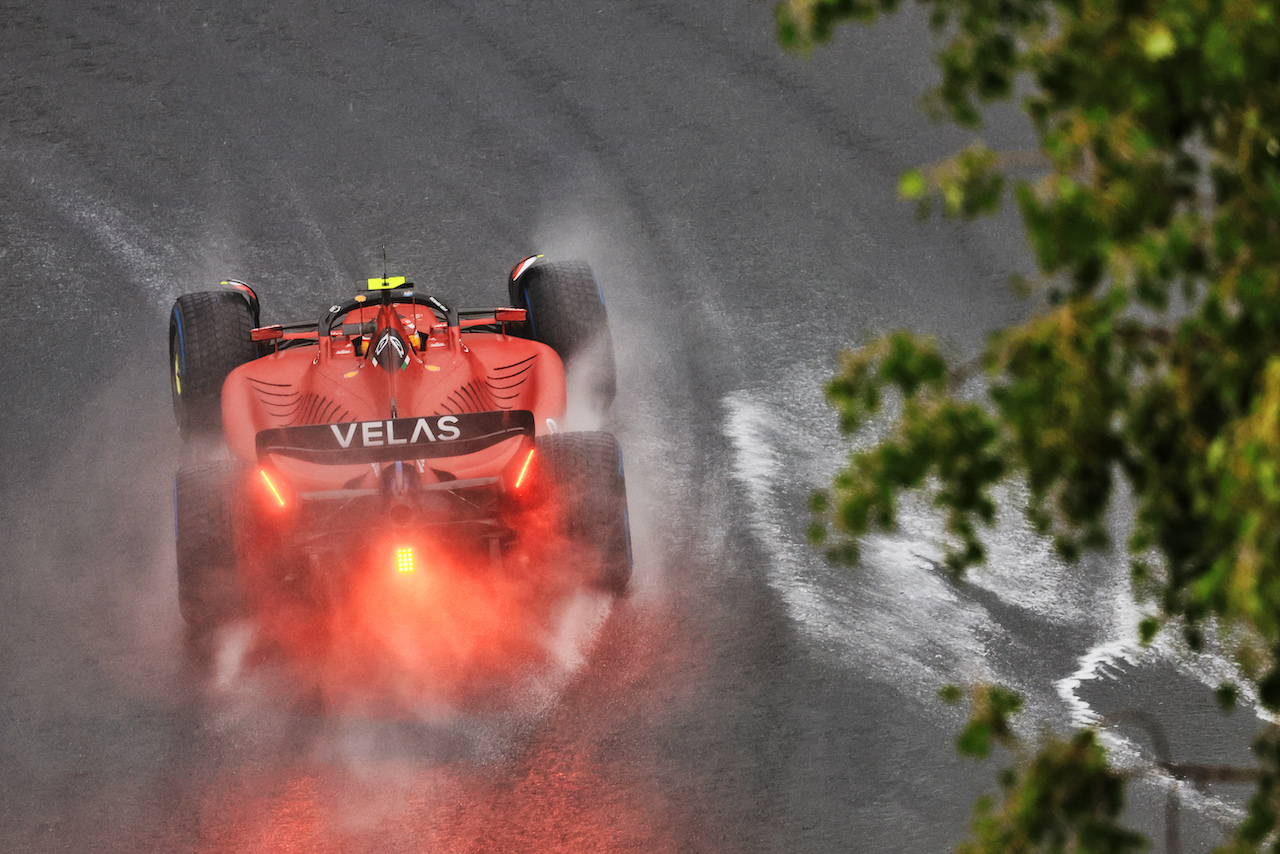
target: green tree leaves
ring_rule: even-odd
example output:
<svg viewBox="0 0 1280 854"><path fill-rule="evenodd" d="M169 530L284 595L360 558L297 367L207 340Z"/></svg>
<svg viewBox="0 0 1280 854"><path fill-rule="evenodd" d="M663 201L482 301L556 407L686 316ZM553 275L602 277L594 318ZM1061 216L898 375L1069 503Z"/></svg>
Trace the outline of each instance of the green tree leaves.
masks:
<svg viewBox="0 0 1280 854"><path fill-rule="evenodd" d="M1038 136L1037 153L992 151L978 140L945 162L905 172L897 190L922 213L965 219L992 212L1010 195L1019 209L1039 274L1027 289L1042 291L1041 309L1024 323L991 336L984 353L985 394L972 391L971 367L948 365L933 342L907 332L891 333L845 355L826 393L847 433L876 420L892 422L877 446L853 451L827 492L815 498L813 535L835 558L854 560L861 535L894 527L902 490L923 490L944 512L956 544L947 562L955 572L982 559L981 530L994 518L993 487L1011 475L1028 484L1027 518L1069 558L1110 543L1105 510L1122 481L1137 510L1130 539L1135 581L1162 609L1141 626L1146 640L1164 623L1178 623L1196 644L1209 617L1228 634L1264 705L1280 710L1280 273L1280 9L1267 0L920 0L935 32L940 84L931 96L945 117L966 128L980 129L985 105L1018 94ZM1016 773L1015 786L975 829L987 850L1124 850L1132 841L1111 826L1102 749L1085 733L1051 746ZM845 20L870 22L896 8L896 0L789 0L777 8L780 41L796 50L812 49ZM1268 771L1240 836L1241 851L1268 842L1276 827L1276 775ZM1035 788L1046 767L1066 775L1090 809L1073 812L1076 795ZM1035 828L1018 818L1027 803L1053 803L1063 824ZM1273 730L1257 747L1264 769L1276 766L1280 737Z"/></svg>
<svg viewBox="0 0 1280 854"><path fill-rule="evenodd" d="M997 744L1014 756L1017 764L1000 772L1000 799L985 795L975 804L971 839L959 847L960 854L988 854L1018 852L1121 854L1144 849L1146 840L1118 823L1124 802L1124 779L1109 767L1095 730L1080 730L1068 739L1045 734L1035 755L1026 756L1026 747L1014 732L1011 719L1022 710L1021 696L1002 686L979 683L972 688L970 718L956 741L961 754L985 760ZM942 700L953 703L961 699L962 691L950 685L941 692Z"/></svg>
<svg viewBox="0 0 1280 854"><path fill-rule="evenodd" d="M1011 750L1018 744L1013 732L1010 719L1022 709L1022 699L1017 693L998 685L977 684L973 689L971 703L971 717L956 741L959 753L979 759L988 758L994 741Z"/></svg>
<svg viewBox="0 0 1280 854"><path fill-rule="evenodd" d="M1001 779L1002 800L998 805L992 798L983 798L976 804L972 839L958 847L961 854L1054 852L1089 852L1093 854L1121 854L1145 849L1145 839L1119 823L1124 791L1123 779L1106 764L1105 753L1092 730L1080 730L1067 740L1049 736L1036 756L1022 766L1005 772Z"/></svg>
<svg viewBox="0 0 1280 854"><path fill-rule="evenodd" d="M1039 161L973 144L944 163L902 175L900 195L951 217L974 217L1000 205L1008 162L1039 163L1039 175L1015 181L1013 190L1048 298L1048 310L991 338L983 360L991 392L985 401L957 398L958 376L930 342L896 332L846 356L827 393L847 432L879 414L886 392L902 398L896 426L881 446L853 454L820 509L827 522L817 536L837 535L836 552L849 557L860 534L892 526L899 489L929 489L962 543L953 563L963 567L983 554L974 533L991 517L989 487L1012 472L1030 485L1029 518L1069 556L1109 543L1102 516L1121 474L1139 505L1132 547L1160 558L1143 573L1168 614L1195 622L1211 614L1258 632L1269 647L1280 635L1280 493L1274 412L1280 374L1269 366L1280 349L1280 85L1280 22L1272 5L1256 0L1139 0L1124 4L1086 0L921 0L940 36L941 99L954 121L974 125L981 104L1010 96L1012 79L1025 80L1024 105L1040 136ZM781 39L802 49L822 40L843 19L871 20L896 6L891 0L794 0L778 8Z"/></svg>
<svg viewBox="0 0 1280 854"><path fill-rule="evenodd" d="M987 489L1006 473L997 426L989 413L980 406L948 396L946 364L931 340L898 331L853 353L843 353L840 372L827 386L828 400L839 410L841 430L851 434L880 412L885 387L893 388L902 400L902 411L895 434L871 450L853 453L846 468L835 477L830 491L819 495L812 504L816 512L828 515L838 538L828 545L828 555L835 560L852 563L858 557L857 538L873 529L892 529L898 490L921 488L930 477L936 485L935 504L948 510L948 528L962 544L947 557L947 564L957 572L983 556L976 525L993 521L996 506ZM827 540L827 528L819 526L811 531L816 542Z"/></svg>

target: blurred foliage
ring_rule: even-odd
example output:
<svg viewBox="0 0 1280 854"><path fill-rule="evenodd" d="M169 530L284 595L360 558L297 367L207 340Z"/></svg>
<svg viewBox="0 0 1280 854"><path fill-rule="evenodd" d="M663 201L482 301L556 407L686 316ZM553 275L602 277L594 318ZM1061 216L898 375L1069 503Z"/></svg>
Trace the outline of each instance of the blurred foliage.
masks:
<svg viewBox="0 0 1280 854"><path fill-rule="evenodd" d="M1145 839L1118 823L1124 800L1123 776L1109 767L1094 730L1078 730L1069 740L1046 734L1034 756L1022 756L1023 745L1013 733L1010 718L1022 708L1017 694L1000 686L978 684L971 690L971 719L956 742L960 753L986 759L994 741L1013 753L1018 763L1000 773L1000 785L1003 797L999 804L989 795L978 800L972 825L973 838L959 847L960 854L983 854L987 852L1063 852L1089 852L1119 854L1145 849Z"/></svg>
<svg viewBox="0 0 1280 854"><path fill-rule="evenodd" d="M905 172L897 190L922 213L965 219L994 212L1009 198L1018 206L1038 272L1024 287L1042 295L1030 320L991 336L983 354L986 394L960 393L967 372L947 363L935 342L911 332L895 332L846 355L827 392L846 434L856 434L893 404L892 430L880 443L853 452L829 490L815 498L812 534L836 560L854 561L862 534L892 529L902 490L924 490L944 513L955 542L946 562L957 573L983 559L982 533L994 520L993 487L1013 477L1028 486L1027 518L1068 559L1113 545L1105 513L1121 484L1137 510L1128 541L1136 590L1154 600L1159 612L1140 627L1146 641L1164 624L1177 624L1195 649L1209 620L1218 627L1269 710L1280 710L1280 226L1280 11L1275 0L917 0L933 28L940 83L925 99L936 113L980 135L985 106L1018 96L1039 142L1036 152L995 152L978 141L944 162ZM1090 775L1102 752L1088 735L1052 743L1004 788L1004 806L980 809L973 850L1123 850L1131 844L1123 836L1086 838L1084 823L1052 843L1031 833L1020 811L1047 811L1035 821L1064 821L1070 798L1037 791L1036 762L1073 766L1083 790L1112 791ZM870 22L896 9L898 0L789 0L776 8L779 41L793 50L810 50L846 21ZM1232 850L1277 850L1279 737L1273 729L1255 745L1263 780Z"/></svg>
<svg viewBox="0 0 1280 854"><path fill-rule="evenodd" d="M957 748L960 753L983 760L989 756L993 742L1012 749L1019 745L1009 722L1010 718L1022 709L1022 699L1018 694L1002 686L977 684L972 691L970 720L957 739Z"/></svg>
<svg viewBox="0 0 1280 854"><path fill-rule="evenodd" d="M1080 730L1067 740L1049 736L1037 754L1019 767L1003 772L1000 783L1004 798L998 806L991 797L981 798L975 808L972 839L959 846L960 854L980 854L984 852L1111 852L1118 854L1146 849L1146 839L1118 823L1123 804L1124 785L1121 776L1107 765L1105 754L1093 730Z"/></svg>

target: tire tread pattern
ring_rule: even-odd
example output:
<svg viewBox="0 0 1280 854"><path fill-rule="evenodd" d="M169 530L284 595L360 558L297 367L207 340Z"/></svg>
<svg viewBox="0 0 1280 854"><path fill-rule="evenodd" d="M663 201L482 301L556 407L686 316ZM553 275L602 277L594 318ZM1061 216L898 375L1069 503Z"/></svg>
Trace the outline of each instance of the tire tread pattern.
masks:
<svg viewBox="0 0 1280 854"><path fill-rule="evenodd" d="M632 565L625 481L620 448L614 436L608 432L585 431L553 434L537 438L539 465L563 503L562 511L565 515L565 529L571 540L584 545L599 558L599 570L594 583L617 596L624 593L630 578Z"/></svg>
<svg viewBox="0 0 1280 854"><path fill-rule="evenodd" d="M206 291L180 296L175 303L170 325L170 370L180 372L181 390L179 394L178 377L171 378L175 413L181 432L187 439L221 433L221 388L228 374L238 366L256 358L257 346L251 336L254 323L251 309L243 297L233 291Z"/></svg>
<svg viewBox="0 0 1280 854"><path fill-rule="evenodd" d="M219 460L179 470L175 483L175 510L178 588L180 612L190 628L198 632L206 632L239 615L243 607L235 550L234 529L235 496L246 467L239 461Z"/></svg>
<svg viewBox="0 0 1280 854"><path fill-rule="evenodd" d="M589 353L595 356L596 363L584 367L591 372L593 395L606 410L616 396L616 366L606 309L594 274L589 265L581 261L542 262L531 267L517 280L509 283L509 295L514 306L527 308L529 316L526 323L530 337L552 347L568 366L580 355Z"/></svg>

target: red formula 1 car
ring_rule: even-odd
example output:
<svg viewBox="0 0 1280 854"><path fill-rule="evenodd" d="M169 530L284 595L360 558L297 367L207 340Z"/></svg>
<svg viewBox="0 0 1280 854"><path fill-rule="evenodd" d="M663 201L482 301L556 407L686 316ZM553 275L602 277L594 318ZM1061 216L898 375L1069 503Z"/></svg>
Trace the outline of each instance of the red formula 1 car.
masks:
<svg viewBox="0 0 1280 854"><path fill-rule="evenodd" d="M398 278L370 280L369 290L326 308L317 322L262 326L257 293L241 282L223 282L223 289L178 297L170 324L172 394L186 459L175 480L179 606L192 637L209 637L220 626L246 617L269 621L282 613L309 614L289 631L314 636L338 631L329 615L369 583L452 572L469 580L471 592L504 584L526 592L545 577L620 596L629 582L631 559L625 486L619 445L608 432L562 432L566 406L566 365L586 376L587 403L603 413L614 397L614 361L603 300L592 270L582 262L553 263L537 255L518 263L508 279L511 307L460 310Z"/></svg>

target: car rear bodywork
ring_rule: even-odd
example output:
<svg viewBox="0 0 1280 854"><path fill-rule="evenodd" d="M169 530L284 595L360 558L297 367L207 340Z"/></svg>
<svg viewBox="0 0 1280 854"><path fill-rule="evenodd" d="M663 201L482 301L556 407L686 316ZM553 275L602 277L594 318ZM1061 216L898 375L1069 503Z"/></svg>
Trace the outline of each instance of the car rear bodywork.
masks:
<svg viewBox="0 0 1280 854"><path fill-rule="evenodd" d="M262 326L257 294L242 283L179 298L169 327L175 410L189 458L177 481L179 597L191 634L204 639L231 620L250 618L266 625L282 614L306 613L304 635L327 634L334 624L325 616L343 608L368 578L400 577L447 565L493 589L514 579L549 578L547 566L556 566L556 581L621 594L630 574L630 542L620 450L610 434L562 432L566 401L565 365L595 354L591 371L607 379L606 409L613 397L613 362L598 285L585 264L548 264L537 255L516 266L507 287L524 305L461 311L400 281L372 280L379 288L329 307L318 322Z"/></svg>

